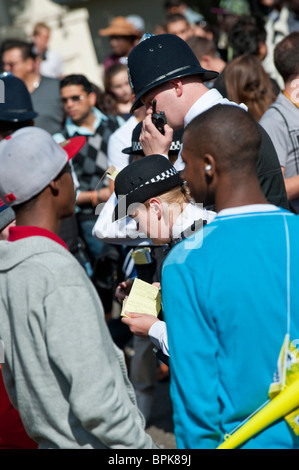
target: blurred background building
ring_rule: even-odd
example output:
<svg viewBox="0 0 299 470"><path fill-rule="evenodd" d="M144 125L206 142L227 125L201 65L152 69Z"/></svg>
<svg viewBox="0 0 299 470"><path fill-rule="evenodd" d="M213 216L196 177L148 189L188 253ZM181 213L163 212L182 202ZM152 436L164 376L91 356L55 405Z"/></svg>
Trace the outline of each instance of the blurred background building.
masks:
<svg viewBox="0 0 299 470"><path fill-rule="evenodd" d="M102 86L102 61L109 52L109 42L107 37L100 37L98 33L99 29L107 27L115 16L139 15L144 21L146 32L153 32L156 26L164 21L164 0L154 0L150 2L143 0L38 0L0 0L0 43L6 38L16 38L30 40L32 35L34 25L39 22L45 22L51 29L50 48L59 52L63 60L65 75L72 73L84 73L91 81L99 86ZM209 13L211 5L219 2L208 1L200 1L186 2L205 15Z"/></svg>

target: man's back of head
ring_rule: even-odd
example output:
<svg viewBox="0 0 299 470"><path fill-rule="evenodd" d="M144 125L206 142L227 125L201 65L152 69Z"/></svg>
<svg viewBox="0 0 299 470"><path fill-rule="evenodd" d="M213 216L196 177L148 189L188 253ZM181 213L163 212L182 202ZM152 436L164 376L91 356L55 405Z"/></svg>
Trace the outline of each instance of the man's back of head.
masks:
<svg viewBox="0 0 299 470"><path fill-rule="evenodd" d="M266 37L265 22L263 18L256 16L246 17L240 18L230 31L228 36L229 48L231 46L233 58L237 57L243 54L253 54L258 56L262 61L265 57L267 52L266 43Z"/></svg>
<svg viewBox="0 0 299 470"><path fill-rule="evenodd" d="M285 38L275 47L274 54L274 60L275 66L282 77L285 83L289 82L298 77L299 75L299 32L296 31L292 33Z"/></svg>
<svg viewBox="0 0 299 470"><path fill-rule="evenodd" d="M199 36L192 36L186 41L193 51L196 56L203 67L208 69L217 71L220 74L226 65L225 61L221 59L220 55L218 53L214 40Z"/></svg>
<svg viewBox="0 0 299 470"><path fill-rule="evenodd" d="M216 105L198 116L186 127L183 138L183 149L182 154L185 165L183 176L186 180L192 195L196 201L206 205L215 204L218 212L228 201L232 206L250 204L259 201L266 202L259 185L256 168L261 142L261 137L255 120L242 108L232 105Z"/></svg>
<svg viewBox="0 0 299 470"><path fill-rule="evenodd" d="M246 111L238 106L232 105L216 105L198 116L189 124L185 130L185 134L192 136L195 155L201 156L205 153L209 153L214 156L215 160L220 168L224 171L232 175L236 173L240 174L247 173L250 169L256 173L256 165L261 139L256 122ZM200 141L200 147L195 143Z"/></svg>

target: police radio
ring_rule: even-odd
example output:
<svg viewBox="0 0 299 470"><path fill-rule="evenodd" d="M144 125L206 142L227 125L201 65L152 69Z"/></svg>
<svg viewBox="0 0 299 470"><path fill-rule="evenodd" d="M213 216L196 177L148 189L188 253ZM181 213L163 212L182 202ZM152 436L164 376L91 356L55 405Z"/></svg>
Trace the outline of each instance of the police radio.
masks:
<svg viewBox="0 0 299 470"><path fill-rule="evenodd" d="M153 100L153 106L152 121L155 126L159 131L160 133L164 135L164 126L167 122L167 119L165 114L163 111L157 112L156 108L156 104L157 104L156 100Z"/></svg>

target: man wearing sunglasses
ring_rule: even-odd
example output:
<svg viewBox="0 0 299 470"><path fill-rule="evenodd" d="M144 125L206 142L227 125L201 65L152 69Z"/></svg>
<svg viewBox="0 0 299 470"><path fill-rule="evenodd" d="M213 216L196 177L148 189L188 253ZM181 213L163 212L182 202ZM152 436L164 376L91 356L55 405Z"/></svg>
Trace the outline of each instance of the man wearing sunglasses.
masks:
<svg viewBox="0 0 299 470"><path fill-rule="evenodd" d="M54 135L55 142L60 142L71 137L82 135L87 138L87 143L73 161L75 171L80 186L77 195L77 217L83 238L92 257L92 261L96 261L100 256L105 245L99 240L92 236L92 230L96 220L95 208L98 204L107 200L110 195L110 190L105 181L99 182L107 169L107 143L110 136L118 127L117 121L103 114L96 106L97 97L93 86L84 75L69 75L60 82L61 99L66 117L65 127L59 133Z"/></svg>

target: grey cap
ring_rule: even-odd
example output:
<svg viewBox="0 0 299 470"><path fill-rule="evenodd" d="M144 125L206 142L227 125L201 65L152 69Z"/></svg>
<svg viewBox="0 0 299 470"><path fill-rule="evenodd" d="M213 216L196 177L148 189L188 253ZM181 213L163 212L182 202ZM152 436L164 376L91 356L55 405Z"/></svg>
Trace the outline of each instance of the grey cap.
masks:
<svg viewBox="0 0 299 470"><path fill-rule="evenodd" d="M0 232L12 222L13 222L15 218L15 214L12 208L8 207L1 198L0 200Z"/></svg>
<svg viewBox="0 0 299 470"><path fill-rule="evenodd" d="M56 178L70 159L74 157L86 142L86 138L82 136L71 138L59 145L55 141L49 133L43 129L31 126L22 128L14 133L6 139L0 142L0 159L1 163L0 180L0 196L8 206L14 206L28 201L45 189L52 180Z"/></svg>

